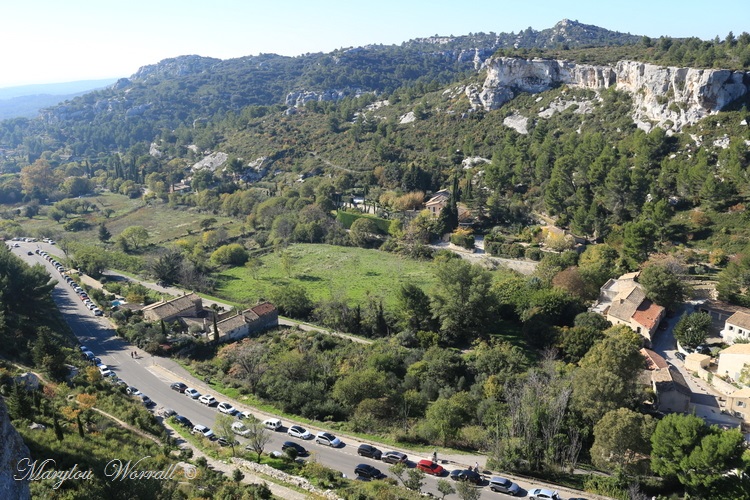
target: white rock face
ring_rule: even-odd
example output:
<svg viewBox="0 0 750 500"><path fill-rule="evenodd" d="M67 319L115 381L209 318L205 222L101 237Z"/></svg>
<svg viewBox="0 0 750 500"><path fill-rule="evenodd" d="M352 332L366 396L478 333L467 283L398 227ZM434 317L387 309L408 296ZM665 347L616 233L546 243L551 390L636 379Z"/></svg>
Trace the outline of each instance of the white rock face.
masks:
<svg viewBox="0 0 750 500"><path fill-rule="evenodd" d="M411 111L406 114L400 117L400 119L399 123L402 124L407 124L416 121L416 117L414 113L414 112Z"/></svg>
<svg viewBox="0 0 750 500"><path fill-rule="evenodd" d="M514 112L514 114L505 118L503 122L504 125L515 130L520 134L524 135L528 134L528 118L518 114Z"/></svg>
<svg viewBox="0 0 750 500"><path fill-rule="evenodd" d="M539 93L561 85L565 85L598 91L614 86L633 95L634 104L633 119L638 126L647 130L655 126L677 130L723 109L730 103L746 94L750 86L750 73L740 71L663 67L651 64L629 61L621 61L614 67L575 64L567 61L497 57L487 61L487 76L481 90L475 87L466 88L466 93L474 109L480 107L486 110L496 109L522 92Z"/></svg>
<svg viewBox="0 0 750 500"><path fill-rule="evenodd" d="M22 469L18 469L18 462L25 458L29 460L31 456L28 448L23 441L20 435L11 424L5 403L0 398L0 498L24 500L30 499L29 479L17 480L15 475L24 476L18 473L26 469L26 464Z"/></svg>

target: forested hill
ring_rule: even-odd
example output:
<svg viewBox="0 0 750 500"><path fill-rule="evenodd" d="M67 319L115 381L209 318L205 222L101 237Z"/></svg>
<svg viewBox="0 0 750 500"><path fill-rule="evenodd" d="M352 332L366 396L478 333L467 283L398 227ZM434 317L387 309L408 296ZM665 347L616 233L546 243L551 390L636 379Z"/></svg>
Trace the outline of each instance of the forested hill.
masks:
<svg viewBox="0 0 750 500"><path fill-rule="evenodd" d="M443 85L477 73L485 59L499 49L519 49L572 48L635 43L637 37L571 21L563 20L552 28L540 31L529 28L518 33L479 33L460 36L436 36L412 40L399 45L372 45L293 57L265 54L226 60L195 56L181 56L143 67L130 78L121 80L108 89L90 93L46 110L41 121L13 120L0 126L0 145L16 148L28 134L39 136L53 127L57 142L64 142L72 154L96 151L124 150L138 142L152 140L158 130L192 124L195 119L209 119L250 106L284 105L288 97L294 103L311 99L332 100L368 92L387 94L398 88ZM55 150L54 144L43 145L45 138L39 145L31 144L32 156L46 149Z"/></svg>

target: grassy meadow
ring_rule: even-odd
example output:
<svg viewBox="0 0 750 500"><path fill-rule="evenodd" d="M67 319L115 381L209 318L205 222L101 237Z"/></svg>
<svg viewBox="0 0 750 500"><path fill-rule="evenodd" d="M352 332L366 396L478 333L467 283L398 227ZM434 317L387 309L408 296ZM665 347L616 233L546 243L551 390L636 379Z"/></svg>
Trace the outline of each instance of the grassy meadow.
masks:
<svg viewBox="0 0 750 500"><path fill-rule="evenodd" d="M316 244L295 244L285 250L290 253L292 265L288 276L285 271L280 253L276 252L260 256L262 265L254 278L249 268L241 267L228 269L220 274L216 294L232 301L249 304L267 296L274 287L295 283L305 288L313 301L343 294L351 303L362 302L368 295L382 298L386 307L393 307L396 302L396 294L401 284L413 283L427 290L435 284L432 262L413 260L377 250Z"/></svg>

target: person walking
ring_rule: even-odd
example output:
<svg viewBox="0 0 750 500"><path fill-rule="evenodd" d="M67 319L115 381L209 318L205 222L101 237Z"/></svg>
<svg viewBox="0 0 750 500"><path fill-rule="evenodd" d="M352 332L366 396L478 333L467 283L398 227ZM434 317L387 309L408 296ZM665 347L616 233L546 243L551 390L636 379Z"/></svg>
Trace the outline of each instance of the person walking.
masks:
<svg viewBox="0 0 750 500"><path fill-rule="evenodd" d="M433 453L432 460L433 463L437 463L437 453L436 449Z"/></svg>
<svg viewBox="0 0 750 500"><path fill-rule="evenodd" d="M478 462L475 462L475 469L473 469L477 472L481 471L479 470L479 466Z"/></svg>

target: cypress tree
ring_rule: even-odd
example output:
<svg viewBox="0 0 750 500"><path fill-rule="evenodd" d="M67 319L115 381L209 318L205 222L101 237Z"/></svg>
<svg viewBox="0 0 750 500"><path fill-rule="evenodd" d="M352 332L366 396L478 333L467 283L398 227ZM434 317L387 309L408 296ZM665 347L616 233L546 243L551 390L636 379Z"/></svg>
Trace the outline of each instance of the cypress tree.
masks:
<svg viewBox="0 0 750 500"><path fill-rule="evenodd" d="M218 342L219 338L219 333L217 323L217 315L218 313L214 311L213 316L213 323L214 337L214 341Z"/></svg>
<svg viewBox="0 0 750 500"><path fill-rule="evenodd" d="M85 438L85 435L82 422L81 421L80 414L81 413L77 414L76 418L78 429L79 434L81 438Z"/></svg>
<svg viewBox="0 0 750 500"><path fill-rule="evenodd" d="M59 424L57 417L57 413L54 409L53 412L53 425L55 434L58 441L62 441L64 437L64 435L62 429Z"/></svg>

